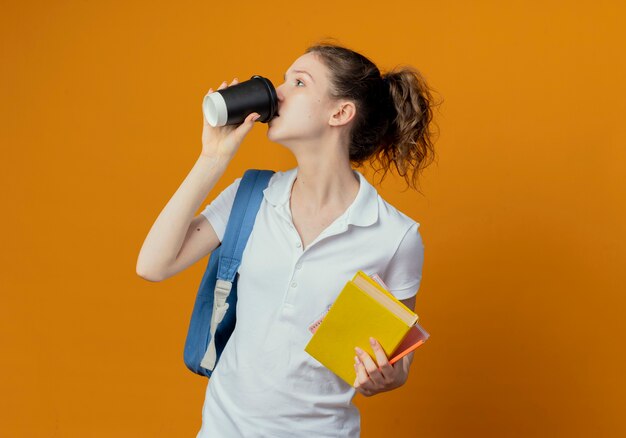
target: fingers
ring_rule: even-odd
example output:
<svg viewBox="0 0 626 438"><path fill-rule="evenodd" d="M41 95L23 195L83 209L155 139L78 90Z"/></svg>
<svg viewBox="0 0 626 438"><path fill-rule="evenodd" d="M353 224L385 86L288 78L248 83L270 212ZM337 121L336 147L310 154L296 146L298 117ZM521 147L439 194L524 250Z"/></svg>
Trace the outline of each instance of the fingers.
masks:
<svg viewBox="0 0 626 438"><path fill-rule="evenodd" d="M239 140L243 140L243 137L251 130L254 125L255 120L259 117L258 113L250 113L246 118L236 129Z"/></svg>
<svg viewBox="0 0 626 438"><path fill-rule="evenodd" d="M226 87L238 84L238 78L234 78L229 85L227 85L227 82L225 81L224 80L218 88L218 90L220 90L226 88ZM210 88L207 94L214 92L213 88Z"/></svg>
<svg viewBox="0 0 626 438"><path fill-rule="evenodd" d="M370 343L375 354L377 364L380 371L383 377L387 378L391 378L393 370L392 366L389 362L384 350L378 341L374 338L370 336Z"/></svg>
<svg viewBox="0 0 626 438"><path fill-rule="evenodd" d="M381 372L368 353L357 347L356 346L355 350L357 354L356 358L361 363L357 363L357 375L361 375L364 374L360 371L365 371L369 378L374 384L379 385L384 385L384 380ZM363 380L359 383L365 383Z"/></svg>
<svg viewBox="0 0 626 438"><path fill-rule="evenodd" d="M369 381L369 377L365 368L360 360L355 355L355 367L356 377L355 382L353 386L361 393L366 396L370 396L370 390L369 385L371 384Z"/></svg>
<svg viewBox="0 0 626 438"><path fill-rule="evenodd" d="M254 122L260 118L261 117L258 113L254 112L254 113L249 114L246 118L244 122L246 123L250 122Z"/></svg>
<svg viewBox="0 0 626 438"><path fill-rule="evenodd" d="M355 349L357 356L355 356L355 369L357 372L357 379L361 384L366 383L368 379L374 384L378 386L385 385L394 379L395 370L389 362L385 352L381 345L376 339L371 337L370 343L375 355L376 363L368 353L357 347Z"/></svg>
<svg viewBox="0 0 626 438"><path fill-rule="evenodd" d="M223 83L218 87L218 90L220 90L236 84L238 83L238 79L236 78L234 78L228 86L226 81L221 82Z"/></svg>

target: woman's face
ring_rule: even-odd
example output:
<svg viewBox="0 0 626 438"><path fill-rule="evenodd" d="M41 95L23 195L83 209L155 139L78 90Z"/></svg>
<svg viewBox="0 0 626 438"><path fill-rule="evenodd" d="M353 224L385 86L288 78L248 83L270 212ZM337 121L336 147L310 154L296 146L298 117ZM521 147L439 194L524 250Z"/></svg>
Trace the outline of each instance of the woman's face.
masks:
<svg viewBox="0 0 626 438"><path fill-rule="evenodd" d="M308 53L299 57L288 69L285 75L285 82L276 88L278 100L278 116L269 121L267 135L270 140L287 145L296 143L319 140L330 127L329 122L333 113L336 103L331 100L328 94L329 85L328 70L314 53Z"/></svg>

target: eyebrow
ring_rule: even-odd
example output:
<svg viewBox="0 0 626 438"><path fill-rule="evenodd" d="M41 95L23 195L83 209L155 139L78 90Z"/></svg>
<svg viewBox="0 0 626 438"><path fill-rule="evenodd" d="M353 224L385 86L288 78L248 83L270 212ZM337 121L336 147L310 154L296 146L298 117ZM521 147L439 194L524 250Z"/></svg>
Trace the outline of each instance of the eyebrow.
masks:
<svg viewBox="0 0 626 438"><path fill-rule="evenodd" d="M307 72L303 70L293 70L294 73L303 73L309 76L313 83L314 82L315 82L313 78L310 73ZM286 74L285 72L284 78L286 81Z"/></svg>

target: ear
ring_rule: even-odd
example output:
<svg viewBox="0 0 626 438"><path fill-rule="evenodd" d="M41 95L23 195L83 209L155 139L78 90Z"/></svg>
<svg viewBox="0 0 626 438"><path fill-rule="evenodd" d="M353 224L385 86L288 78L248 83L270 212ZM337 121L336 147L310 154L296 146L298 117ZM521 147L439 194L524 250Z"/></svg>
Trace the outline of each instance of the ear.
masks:
<svg viewBox="0 0 626 438"><path fill-rule="evenodd" d="M348 123L354 118L356 113L356 109L354 103L350 101L345 101L339 103L334 112L331 116L329 122L331 126L339 126L344 125Z"/></svg>

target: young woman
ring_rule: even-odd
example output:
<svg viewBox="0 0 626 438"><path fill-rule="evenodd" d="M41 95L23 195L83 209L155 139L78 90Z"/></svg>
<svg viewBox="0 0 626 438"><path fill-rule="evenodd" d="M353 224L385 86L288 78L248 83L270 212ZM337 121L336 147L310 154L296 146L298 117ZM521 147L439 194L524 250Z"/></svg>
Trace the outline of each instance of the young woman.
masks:
<svg viewBox="0 0 626 438"><path fill-rule="evenodd" d="M360 414L351 401L358 391L367 397L405 384L413 354L390 366L378 342L373 339L374 359L361 350L355 349L356 382L351 387L303 350L312 335L308 327L322 316L344 286L358 270L380 275L394 295L412 310L421 280L424 246L416 222L386 202L356 168L366 161L377 161L385 173L393 166L415 188L418 173L434 158L431 129L433 103L430 90L420 73L410 66L383 75L369 59L349 49L333 44L319 44L309 48L286 71L284 83L277 87L278 115L269 122L267 138L288 148L297 159L297 167L273 175L266 190L239 269L236 328L224 350L207 387L199 437L357 437L360 433ZM238 126L211 127L204 119L202 151L190 173L157 218L142 247L137 264L137 273L146 280L157 281L169 278L209 254L220 244L241 177L236 179L196 217L192 217L221 176L259 115L253 112Z"/></svg>

